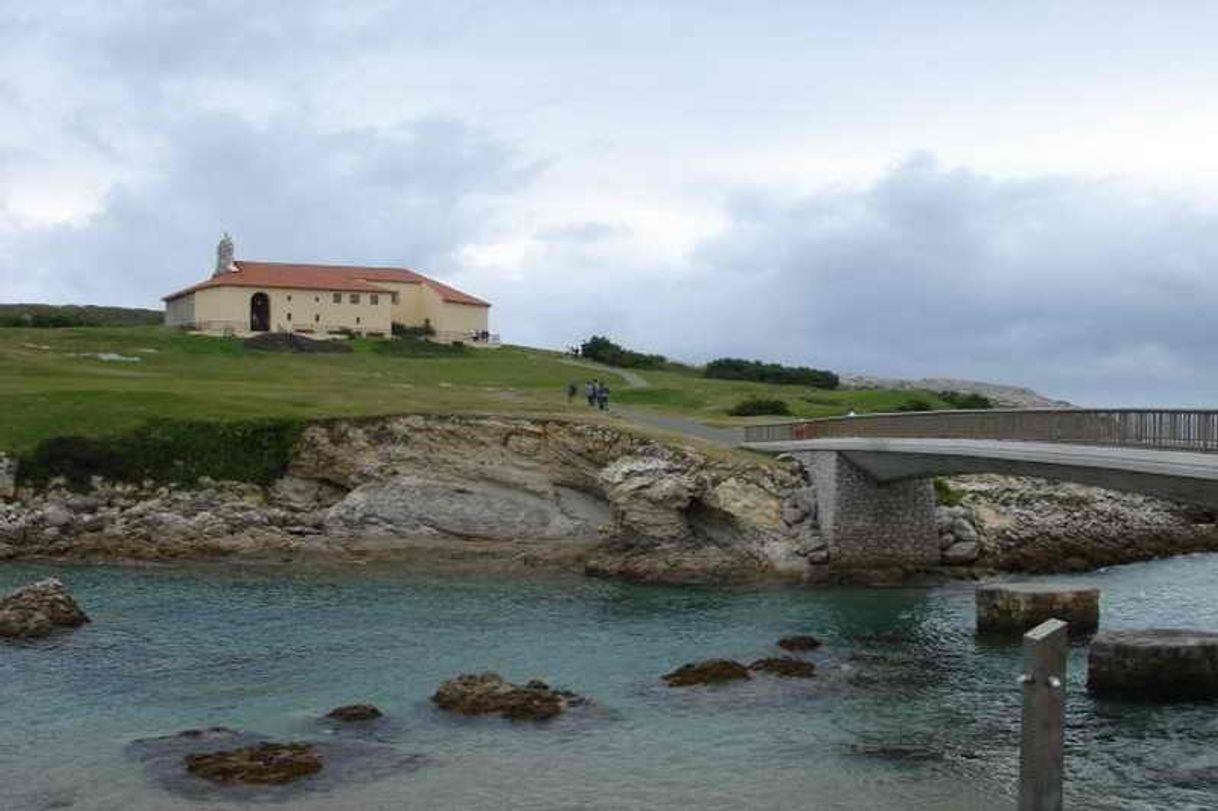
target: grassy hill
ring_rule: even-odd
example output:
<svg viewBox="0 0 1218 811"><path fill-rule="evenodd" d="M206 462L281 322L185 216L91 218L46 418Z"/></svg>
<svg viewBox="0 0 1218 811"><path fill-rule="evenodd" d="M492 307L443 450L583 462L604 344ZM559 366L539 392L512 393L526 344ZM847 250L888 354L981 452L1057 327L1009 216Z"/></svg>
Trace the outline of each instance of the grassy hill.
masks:
<svg viewBox="0 0 1218 811"><path fill-rule="evenodd" d="M565 394L566 384L597 376L607 380L613 391L612 404L679 415L722 426L767 420L726 417L727 408L750 396L786 400L794 416L814 416L890 410L916 396L939 408L948 406L932 394L907 391L822 391L802 387L703 379L694 370L637 372L647 387L632 386L617 372L603 368L583 368L556 352L509 346L432 357L383 352L377 339L354 339L351 354L286 354L246 350L238 339L192 336L160 327L0 328L0 450L24 452L48 437L68 435L104 436L128 431L153 418L231 420L264 417L356 416L409 412L485 412L582 416L591 413L580 398L568 405Z"/></svg>

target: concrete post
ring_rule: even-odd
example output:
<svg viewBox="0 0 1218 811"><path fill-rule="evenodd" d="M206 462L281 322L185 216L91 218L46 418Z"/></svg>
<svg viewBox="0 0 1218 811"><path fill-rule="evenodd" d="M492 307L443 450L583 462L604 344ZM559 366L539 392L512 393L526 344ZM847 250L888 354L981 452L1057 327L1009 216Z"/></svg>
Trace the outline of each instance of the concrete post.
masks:
<svg viewBox="0 0 1218 811"><path fill-rule="evenodd" d="M1020 758L1019 811L1061 811L1063 806L1062 789L1063 780L1066 658L1068 624L1059 620L1050 618L1024 635L1023 707Z"/></svg>
<svg viewBox="0 0 1218 811"><path fill-rule="evenodd" d="M832 451L817 451L801 456L810 471L816 494L819 526L829 549L829 565L836 569L872 569L888 567L920 567L939 564L941 558L938 534L935 523L935 501L931 479L918 479L886 483L877 482L868 472L851 462L845 454Z"/></svg>

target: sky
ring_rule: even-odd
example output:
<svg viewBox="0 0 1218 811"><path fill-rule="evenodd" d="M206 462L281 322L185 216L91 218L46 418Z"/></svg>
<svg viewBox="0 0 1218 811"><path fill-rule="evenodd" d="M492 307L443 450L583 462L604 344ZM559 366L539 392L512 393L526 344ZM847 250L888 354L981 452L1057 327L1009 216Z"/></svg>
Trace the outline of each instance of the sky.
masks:
<svg viewBox="0 0 1218 811"><path fill-rule="evenodd" d="M600 333L632 347L695 363L730 355L900 378L942 375L1024 385L1082 405L1215 407L1218 390L1218 2L1171 2L678 2L272 2L0 0L0 300L160 307L160 297L208 276L222 232L233 234L238 259L408 266L492 301L491 328L509 342L559 348Z"/></svg>

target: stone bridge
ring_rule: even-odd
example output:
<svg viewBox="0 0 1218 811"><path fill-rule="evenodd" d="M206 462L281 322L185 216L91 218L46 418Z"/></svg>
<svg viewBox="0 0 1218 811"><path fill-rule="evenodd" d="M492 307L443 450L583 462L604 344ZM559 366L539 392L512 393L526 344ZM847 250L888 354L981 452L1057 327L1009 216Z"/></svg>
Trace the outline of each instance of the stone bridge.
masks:
<svg viewBox="0 0 1218 811"><path fill-rule="evenodd" d="M831 566L842 569L933 565L939 561L932 476L984 472L1060 479L1218 507L1218 411L1182 410L1135 410L1030 409L1022 410L949 411L865 415L746 427L744 447L762 451L786 453L803 461L816 490L821 531L828 545Z"/></svg>

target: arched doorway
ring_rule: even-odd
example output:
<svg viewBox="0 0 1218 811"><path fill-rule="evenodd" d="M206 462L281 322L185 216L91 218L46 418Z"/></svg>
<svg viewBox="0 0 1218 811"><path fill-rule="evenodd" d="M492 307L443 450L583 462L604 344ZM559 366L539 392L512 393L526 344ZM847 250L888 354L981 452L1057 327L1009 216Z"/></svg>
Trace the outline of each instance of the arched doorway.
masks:
<svg viewBox="0 0 1218 811"><path fill-rule="evenodd" d="M270 303L268 295L262 291L252 295L250 302L250 330L256 332L264 332L270 330Z"/></svg>

